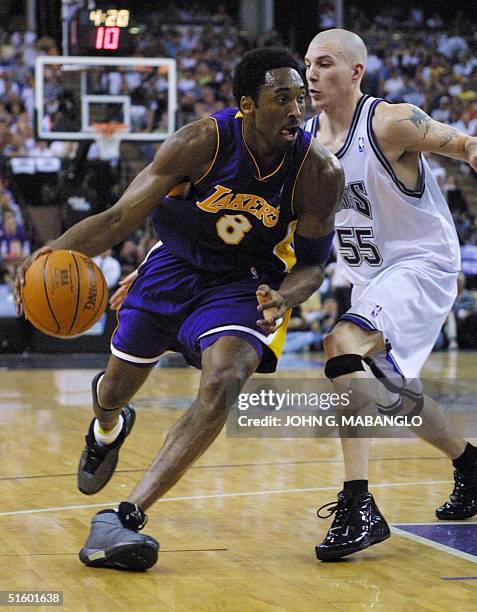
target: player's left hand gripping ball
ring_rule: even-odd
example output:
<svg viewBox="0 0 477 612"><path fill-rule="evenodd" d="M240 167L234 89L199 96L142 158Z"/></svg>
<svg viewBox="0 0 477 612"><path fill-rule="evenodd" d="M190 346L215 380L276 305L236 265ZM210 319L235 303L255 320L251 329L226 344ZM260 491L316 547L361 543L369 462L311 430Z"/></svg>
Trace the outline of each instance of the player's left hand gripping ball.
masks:
<svg viewBox="0 0 477 612"><path fill-rule="evenodd" d="M272 289L267 285L260 285L257 290L256 293L258 304L257 310L262 314L263 318L258 320L257 321L257 325L267 334L273 333L281 323L284 315L287 309L284 298L282 296L278 291Z"/></svg>

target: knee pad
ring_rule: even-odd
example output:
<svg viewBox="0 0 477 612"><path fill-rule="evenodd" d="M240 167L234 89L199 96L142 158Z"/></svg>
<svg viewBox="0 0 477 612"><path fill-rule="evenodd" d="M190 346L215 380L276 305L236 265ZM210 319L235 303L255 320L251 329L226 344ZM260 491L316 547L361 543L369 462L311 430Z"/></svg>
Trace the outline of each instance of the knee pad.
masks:
<svg viewBox="0 0 477 612"><path fill-rule="evenodd" d="M325 376L331 380L332 379L359 371L365 371L362 356L357 354L347 354L334 357L326 361L324 372Z"/></svg>
<svg viewBox="0 0 477 612"><path fill-rule="evenodd" d="M379 414L393 416L402 414L411 418L420 414L423 407L423 394L406 388L406 379L402 376L391 379L387 377L371 358L355 354L346 354L329 359L326 363L324 373L327 378L332 379L360 371L365 371L364 363L368 366L375 378L381 383L376 391L376 403Z"/></svg>
<svg viewBox="0 0 477 612"><path fill-rule="evenodd" d="M357 354L345 354L331 358L326 362L324 372L327 377L331 381L342 378L334 384L345 384L354 391L353 402L349 409L356 413L375 401L374 394L374 389L370 387L370 381L373 378L368 378L369 374L364 380L362 378L343 380L343 378L356 372L366 372L364 361L362 356Z"/></svg>

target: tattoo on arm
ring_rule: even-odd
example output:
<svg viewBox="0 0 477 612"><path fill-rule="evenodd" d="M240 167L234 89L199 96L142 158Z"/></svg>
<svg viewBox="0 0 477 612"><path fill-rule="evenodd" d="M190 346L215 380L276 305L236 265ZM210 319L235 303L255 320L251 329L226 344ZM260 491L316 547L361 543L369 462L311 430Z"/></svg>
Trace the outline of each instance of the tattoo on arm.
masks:
<svg viewBox="0 0 477 612"><path fill-rule="evenodd" d="M469 157L475 154L477 154L477 140L476 142L474 138L474 141L471 141L466 147L466 152Z"/></svg>
<svg viewBox="0 0 477 612"><path fill-rule="evenodd" d="M458 136L460 132L456 129L451 127L446 126L446 127L439 135L442 140L441 141L439 145L440 147L441 148L447 145L453 138Z"/></svg>
<svg viewBox="0 0 477 612"><path fill-rule="evenodd" d="M423 137L423 141L430 129L431 120L429 116L421 110L415 107L409 105L409 107L411 114L409 118L399 120L398 122L406 121L410 121L415 127L420 128L423 126L425 130Z"/></svg>

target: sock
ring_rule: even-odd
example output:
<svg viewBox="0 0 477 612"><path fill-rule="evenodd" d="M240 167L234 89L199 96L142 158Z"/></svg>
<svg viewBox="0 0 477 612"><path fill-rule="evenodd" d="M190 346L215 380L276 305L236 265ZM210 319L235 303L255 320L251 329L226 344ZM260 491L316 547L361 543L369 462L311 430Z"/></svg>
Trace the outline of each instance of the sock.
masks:
<svg viewBox="0 0 477 612"><path fill-rule="evenodd" d="M477 463L477 448L468 442L463 453L459 457L452 461L454 467L458 470L464 473L470 473L476 471Z"/></svg>
<svg viewBox="0 0 477 612"><path fill-rule="evenodd" d="M122 429L123 425L123 418L121 414L119 416L118 423L111 430L107 431L103 431L100 426L98 419L95 419L94 426L94 434L96 442L103 445L108 445L112 443L116 440L120 433Z"/></svg>
<svg viewBox="0 0 477 612"><path fill-rule="evenodd" d="M368 480L353 480L349 481L345 481L343 489L344 493L352 497L355 497L368 492Z"/></svg>

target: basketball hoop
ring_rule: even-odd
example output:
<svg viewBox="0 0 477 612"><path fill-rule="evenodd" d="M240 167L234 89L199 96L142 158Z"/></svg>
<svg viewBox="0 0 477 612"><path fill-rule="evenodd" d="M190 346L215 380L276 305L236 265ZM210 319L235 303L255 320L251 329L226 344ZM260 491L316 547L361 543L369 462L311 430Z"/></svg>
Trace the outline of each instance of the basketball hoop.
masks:
<svg viewBox="0 0 477 612"><path fill-rule="evenodd" d="M111 121L113 122L96 122L92 124L92 127L96 144L98 148L99 158L114 163L118 161L119 157L120 146L123 134L129 131L128 124L117 122Z"/></svg>

